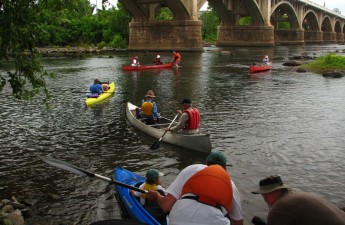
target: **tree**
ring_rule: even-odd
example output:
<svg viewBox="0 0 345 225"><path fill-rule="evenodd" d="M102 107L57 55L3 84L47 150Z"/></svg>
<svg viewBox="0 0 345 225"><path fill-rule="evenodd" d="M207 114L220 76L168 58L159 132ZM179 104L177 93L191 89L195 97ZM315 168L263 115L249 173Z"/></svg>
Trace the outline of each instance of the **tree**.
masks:
<svg viewBox="0 0 345 225"><path fill-rule="evenodd" d="M10 61L14 64L14 70L7 71L7 74L0 74L0 92L2 92L4 87L8 82L12 89L12 95L16 98L30 100L35 95L42 91L46 94L45 102L47 103L50 98L50 94L47 88L46 89L45 77L53 75L44 70L37 58L37 52L34 46L35 40L35 34L39 28L38 24L34 21L37 4L35 0L0 0L0 66L4 59Z"/></svg>

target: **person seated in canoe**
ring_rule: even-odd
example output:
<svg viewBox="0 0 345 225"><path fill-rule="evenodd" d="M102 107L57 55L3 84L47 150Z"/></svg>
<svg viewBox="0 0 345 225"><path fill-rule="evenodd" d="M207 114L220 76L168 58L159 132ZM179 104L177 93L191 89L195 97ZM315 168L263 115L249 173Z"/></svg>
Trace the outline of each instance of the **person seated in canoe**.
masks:
<svg viewBox="0 0 345 225"><path fill-rule="evenodd" d="M213 151L206 157L206 164L194 164L184 168L166 190L166 194L164 197L157 191L148 190L148 198L153 201L157 201L165 212L169 212L169 224L190 225L208 224L225 225L243 225L243 214L239 192L233 180L227 170L227 160L224 154L219 151Z"/></svg>
<svg viewBox="0 0 345 225"><path fill-rule="evenodd" d="M265 55L262 61L263 64L270 65L270 61L268 55Z"/></svg>
<svg viewBox="0 0 345 225"><path fill-rule="evenodd" d="M101 83L99 80L100 79L95 79L93 84L90 86L90 90L91 94L102 94L103 90Z"/></svg>
<svg viewBox="0 0 345 225"><path fill-rule="evenodd" d="M192 103L190 99L183 99L181 103L182 107L182 110L177 110L177 112L181 115L178 122L175 126L165 129L168 131L173 131L185 134L193 134L198 133L198 129L200 121L200 114L198 110L199 109L193 108L191 107L191 103Z"/></svg>
<svg viewBox="0 0 345 225"><path fill-rule="evenodd" d="M166 221L166 217L167 215L161 208L157 203L156 201L149 201L147 195L140 192L137 192L133 190L130 190L131 194L135 196L140 198L140 202L144 207L155 219L161 223ZM148 190L157 191L163 196L165 196L165 189L160 185L160 181L159 177L165 175L161 173L156 169L149 169L146 174L146 181L138 187L143 190Z"/></svg>
<svg viewBox="0 0 345 225"><path fill-rule="evenodd" d="M174 64L177 68L178 66L178 65L181 59L181 57L179 53L175 51L173 51L172 63L173 61L174 63Z"/></svg>
<svg viewBox="0 0 345 225"><path fill-rule="evenodd" d="M159 123L160 112L159 114L158 110L157 103L152 100L157 96L155 96L153 91L151 90L149 90L142 101L141 108L136 108L136 114L138 119L146 119L146 123L149 124L153 124L155 120L156 121Z"/></svg>
<svg viewBox="0 0 345 225"><path fill-rule="evenodd" d="M155 64L158 65L164 64L163 63L161 60L161 59L160 55L157 55L155 60Z"/></svg>
<svg viewBox="0 0 345 225"><path fill-rule="evenodd" d="M131 62L131 66L139 66L140 64L138 58L138 56L134 56L136 57L132 57Z"/></svg>

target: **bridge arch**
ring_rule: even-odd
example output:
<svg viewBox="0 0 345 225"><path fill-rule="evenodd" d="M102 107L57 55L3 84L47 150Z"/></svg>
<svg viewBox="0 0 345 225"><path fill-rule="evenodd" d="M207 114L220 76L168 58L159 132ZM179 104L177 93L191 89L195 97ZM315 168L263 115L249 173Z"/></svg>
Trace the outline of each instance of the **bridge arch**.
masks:
<svg viewBox="0 0 345 225"><path fill-rule="evenodd" d="M304 14L303 19L302 26L305 31L320 31L321 29L319 25L319 24L316 13L312 10L309 10Z"/></svg>
<svg viewBox="0 0 345 225"><path fill-rule="evenodd" d="M271 9L271 20L275 21L274 22L273 24L276 29L279 29L276 23L280 21L278 20L283 18L281 17L285 15L287 16L287 19L290 23L290 28L293 29L299 29L300 27L297 14L293 6L288 2L281 2L277 4Z"/></svg>

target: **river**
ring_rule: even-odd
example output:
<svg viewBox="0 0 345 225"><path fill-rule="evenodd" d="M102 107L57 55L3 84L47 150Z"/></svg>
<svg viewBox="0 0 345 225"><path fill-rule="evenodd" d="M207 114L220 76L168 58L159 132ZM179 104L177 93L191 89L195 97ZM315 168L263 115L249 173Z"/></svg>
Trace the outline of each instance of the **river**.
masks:
<svg viewBox="0 0 345 225"><path fill-rule="evenodd" d="M46 83L52 94L51 108L47 110L42 102L42 96L37 96L30 102L17 100L10 96L8 85L1 94L0 103L1 128L0 133L0 199L15 197L35 203L35 224L86 224L103 219L119 218L119 210L112 196L112 187L102 181L73 174L46 164L39 157L48 155L104 176L113 177L114 163L143 175L148 168L154 167L163 172L162 185L167 187L182 169L191 164L204 162L206 155L162 143L158 150L150 150L149 146L157 140L140 133L128 124L125 113L125 105L128 100L137 105L149 89L154 90L159 110L165 117L173 118L181 100L186 97L192 99L193 103L201 112L201 130L211 133L212 148L224 152L231 166L227 168L240 192L246 225L254 215L265 217L268 209L261 196L250 194L257 187L260 179L273 174L280 174L285 183L299 190L316 193L340 207L345 207L345 135L345 79L326 78L316 73L297 73L293 69L282 65L290 57L305 54L313 57L336 51L344 52L345 45L310 45L306 46L280 46L268 48L242 47L219 49L215 47L207 47L204 52L182 52L181 67L172 69L131 72L121 71L121 65L129 63L131 56L138 55L142 64L152 63L157 52L119 52L114 54L72 58L68 57L42 58L44 69L56 73L56 79L49 78ZM105 81L116 81L116 92L113 97L92 107L85 107L85 93L95 78ZM273 62L273 71L256 74L249 74L249 65L260 60L267 53ZM170 61L171 52L159 52L163 61Z"/></svg>

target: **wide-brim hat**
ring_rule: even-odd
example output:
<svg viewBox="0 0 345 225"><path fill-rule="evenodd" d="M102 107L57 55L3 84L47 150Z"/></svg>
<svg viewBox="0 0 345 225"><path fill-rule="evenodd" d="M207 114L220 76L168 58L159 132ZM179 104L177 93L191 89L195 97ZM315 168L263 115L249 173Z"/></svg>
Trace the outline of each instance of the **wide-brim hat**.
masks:
<svg viewBox="0 0 345 225"><path fill-rule="evenodd" d="M157 97L153 94L155 93L151 90L149 90L145 96L146 97L150 97L152 98Z"/></svg>
<svg viewBox="0 0 345 225"><path fill-rule="evenodd" d="M260 180L259 185L259 189L251 192L254 194L263 194L270 193L277 190L282 189L290 189L288 186L283 183L281 177L277 175L273 175L275 176L270 176Z"/></svg>

